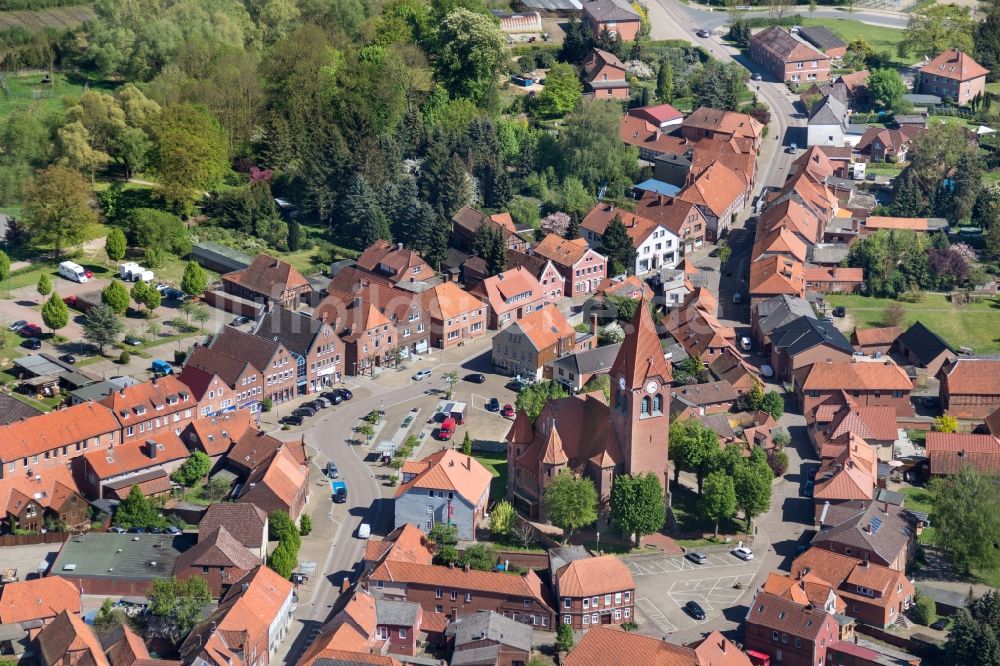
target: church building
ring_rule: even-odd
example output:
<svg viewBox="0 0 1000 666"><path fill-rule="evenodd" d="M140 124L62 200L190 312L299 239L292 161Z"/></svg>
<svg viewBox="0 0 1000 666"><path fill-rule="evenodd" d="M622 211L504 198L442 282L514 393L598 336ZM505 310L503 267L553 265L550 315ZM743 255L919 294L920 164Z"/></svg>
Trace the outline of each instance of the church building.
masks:
<svg viewBox="0 0 1000 666"><path fill-rule="evenodd" d="M508 498L516 508L531 519L542 518L541 500L548 482L564 469L592 480L602 500L609 499L614 475L656 473L664 486L668 475L669 414L671 370L665 359L647 303L643 298L632 319L629 330L609 373L611 381L610 404L606 402L602 390L550 401L532 425L526 412L520 409L507 436L508 482Z"/></svg>

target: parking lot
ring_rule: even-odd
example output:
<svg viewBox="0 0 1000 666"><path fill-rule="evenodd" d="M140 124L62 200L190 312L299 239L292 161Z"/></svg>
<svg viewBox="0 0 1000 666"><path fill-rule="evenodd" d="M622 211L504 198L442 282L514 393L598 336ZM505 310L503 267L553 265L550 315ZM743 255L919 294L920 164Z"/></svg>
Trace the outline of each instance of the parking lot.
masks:
<svg viewBox="0 0 1000 666"><path fill-rule="evenodd" d="M697 564L681 556L647 555L622 558L634 576L636 587L636 610L640 632L663 635L709 623L727 608L734 606L747 590L759 567L758 561L743 561L730 554L727 548L705 551L708 560L702 564ZM706 620L696 621L683 608L688 601L696 601L706 613Z"/></svg>

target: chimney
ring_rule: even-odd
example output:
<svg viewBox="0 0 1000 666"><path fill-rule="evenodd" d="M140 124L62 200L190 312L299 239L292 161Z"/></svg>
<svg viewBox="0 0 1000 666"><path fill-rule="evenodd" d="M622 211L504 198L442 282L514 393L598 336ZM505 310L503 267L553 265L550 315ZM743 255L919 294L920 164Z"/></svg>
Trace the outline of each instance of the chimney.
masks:
<svg viewBox="0 0 1000 666"><path fill-rule="evenodd" d="M591 331L592 335L597 336L598 334L598 318L596 314L591 314Z"/></svg>
<svg viewBox="0 0 1000 666"><path fill-rule="evenodd" d="M396 244L396 250L398 251L402 251L403 249L403 244L404 243L400 242Z"/></svg>
<svg viewBox="0 0 1000 666"><path fill-rule="evenodd" d="M123 387L119 389L119 395L123 397L124 397L126 392L124 387Z"/></svg>
<svg viewBox="0 0 1000 666"><path fill-rule="evenodd" d="M463 565L463 571L467 573L470 571L470 565L467 563Z"/></svg>
<svg viewBox="0 0 1000 666"><path fill-rule="evenodd" d="M666 203L666 198L665 196L661 194L657 194L657 200L659 205L665 205Z"/></svg>
<svg viewBox="0 0 1000 666"><path fill-rule="evenodd" d="M154 376L151 381L151 384L154 386L158 385L157 384L157 377Z"/></svg>
<svg viewBox="0 0 1000 666"><path fill-rule="evenodd" d="M467 456L467 468L470 472L471 470L471 459L472 461L471 455L469 456Z"/></svg>
<svg viewBox="0 0 1000 666"><path fill-rule="evenodd" d="M349 577L345 576L342 581L341 586L341 593L346 592L350 587L350 581Z"/></svg>
<svg viewBox="0 0 1000 666"><path fill-rule="evenodd" d="M355 296L354 298L353 296L351 307L354 308L360 308L361 306L361 301L360 297Z"/></svg>
<svg viewBox="0 0 1000 666"><path fill-rule="evenodd" d="M147 443L147 448L148 456L152 459L156 459L157 455L157 446L155 441L151 440L147 440L146 445Z"/></svg>

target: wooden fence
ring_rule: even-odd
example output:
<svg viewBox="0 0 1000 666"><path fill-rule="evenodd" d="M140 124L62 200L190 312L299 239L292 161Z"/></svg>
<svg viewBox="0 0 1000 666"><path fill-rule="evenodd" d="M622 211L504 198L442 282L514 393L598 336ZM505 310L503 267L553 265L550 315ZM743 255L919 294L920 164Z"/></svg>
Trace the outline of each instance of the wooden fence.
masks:
<svg viewBox="0 0 1000 666"><path fill-rule="evenodd" d="M68 532L48 532L44 533L37 533L22 535L8 535L0 536L0 547L9 546L32 545L62 543L69 539L72 534Z"/></svg>

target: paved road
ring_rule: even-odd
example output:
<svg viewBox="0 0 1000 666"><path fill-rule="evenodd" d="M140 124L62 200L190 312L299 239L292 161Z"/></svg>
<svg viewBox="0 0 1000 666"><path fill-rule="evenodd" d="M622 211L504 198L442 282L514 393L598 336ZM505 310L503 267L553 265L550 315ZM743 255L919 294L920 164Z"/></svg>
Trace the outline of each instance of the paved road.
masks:
<svg viewBox="0 0 1000 666"><path fill-rule="evenodd" d="M851 12L842 9L826 7L818 7L815 12L810 14L807 7L800 6L786 8L784 15L789 16L796 14L812 18L827 18L847 20L856 20L869 25L899 29L905 28L907 23L907 16L903 13L863 8L858 8ZM730 21L729 13L721 9L710 11L703 6L693 5L681 5L681 9L701 28L712 30L727 25ZM742 14L743 17L769 17L769 11L754 11Z"/></svg>

